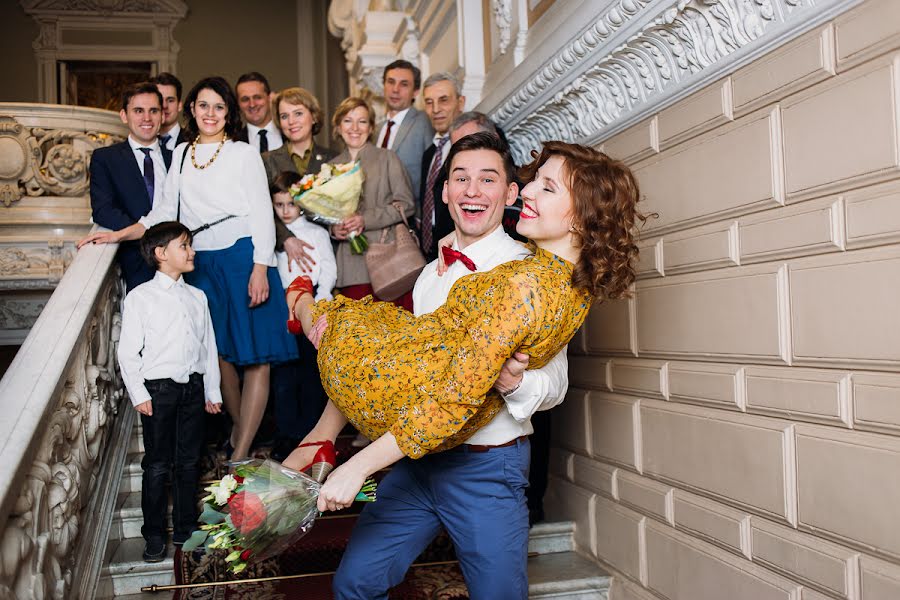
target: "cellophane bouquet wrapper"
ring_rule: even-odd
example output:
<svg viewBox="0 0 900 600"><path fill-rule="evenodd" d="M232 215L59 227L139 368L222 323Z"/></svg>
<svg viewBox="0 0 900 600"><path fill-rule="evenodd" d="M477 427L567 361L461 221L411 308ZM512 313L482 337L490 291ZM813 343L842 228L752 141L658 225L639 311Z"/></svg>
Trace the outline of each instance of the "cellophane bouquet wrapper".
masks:
<svg viewBox="0 0 900 600"><path fill-rule="evenodd" d="M204 489L210 493L203 499L204 507L199 519L202 524L183 545L182 550L188 552L200 548L209 551L218 549L227 552L226 562L233 573L241 573L248 564L278 555L306 534L318 516L317 501L321 484L309 476L269 459L252 459L233 464L234 474L226 476ZM375 500L375 482L368 479L356 499L367 502Z"/></svg>
<svg viewBox="0 0 900 600"><path fill-rule="evenodd" d="M310 220L320 223L330 225L338 223L357 212L365 175L357 161L348 170L340 171L348 165L333 165L326 163L318 175L307 175L297 186L294 196L295 203L299 205Z"/></svg>

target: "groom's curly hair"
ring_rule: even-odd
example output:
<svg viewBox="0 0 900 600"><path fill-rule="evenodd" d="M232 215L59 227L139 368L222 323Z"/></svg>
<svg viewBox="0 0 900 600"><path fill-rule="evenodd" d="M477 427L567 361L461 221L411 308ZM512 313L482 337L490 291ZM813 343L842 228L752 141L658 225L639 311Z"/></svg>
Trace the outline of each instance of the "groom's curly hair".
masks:
<svg viewBox="0 0 900 600"><path fill-rule="evenodd" d="M522 168L520 175L523 181L531 181L541 166L552 156L558 156L564 160L563 179L573 203L572 231L575 245L580 248L580 256L572 275L572 286L585 290L595 297L602 299L616 299L629 297L631 285L635 279L635 265L638 255L638 248L636 244L637 222L643 223L648 217L637 210L640 194L638 183L630 169L622 162L592 148L559 141L547 141L540 153L533 151L534 161Z"/></svg>

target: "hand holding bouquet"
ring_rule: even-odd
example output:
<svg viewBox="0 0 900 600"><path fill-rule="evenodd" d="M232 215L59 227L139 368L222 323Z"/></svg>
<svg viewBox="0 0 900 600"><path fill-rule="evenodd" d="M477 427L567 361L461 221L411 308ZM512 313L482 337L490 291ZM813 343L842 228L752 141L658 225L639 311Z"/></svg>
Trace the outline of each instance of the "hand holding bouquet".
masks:
<svg viewBox="0 0 900 600"><path fill-rule="evenodd" d="M290 194L309 220L321 224L336 225L357 212L364 176L358 161L344 164L324 163L317 174L308 174L290 188ZM362 254L368 246L366 238L361 232L354 232L349 235L351 250L357 254Z"/></svg>
<svg viewBox="0 0 900 600"><path fill-rule="evenodd" d="M182 550L188 552L200 547L209 550L222 549L227 552L226 562L230 571L236 574L244 570L249 561L261 560L278 554L305 535L319 514L316 505L321 483L306 475L288 468L274 461L256 459L237 464L234 475L228 475L204 489L210 494L203 499L204 509L199 519L203 524L184 544ZM355 500L370 502L375 500L375 482L368 478Z"/></svg>

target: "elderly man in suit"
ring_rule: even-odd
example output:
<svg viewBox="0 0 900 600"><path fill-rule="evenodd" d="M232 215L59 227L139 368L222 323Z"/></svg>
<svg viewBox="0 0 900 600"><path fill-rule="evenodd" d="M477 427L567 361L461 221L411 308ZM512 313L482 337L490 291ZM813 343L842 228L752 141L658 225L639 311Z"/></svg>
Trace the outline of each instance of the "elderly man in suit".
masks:
<svg viewBox="0 0 900 600"><path fill-rule="evenodd" d="M155 202L161 200L166 173L166 169L158 139L163 111L163 99L155 83L143 82L129 87L123 94L120 118L128 127L129 135L125 141L94 151L90 166L90 191L93 221L99 225L112 230L119 230L133 224L148 213ZM154 277L154 270L142 259L137 242L122 242L117 256L128 291Z"/></svg>
<svg viewBox="0 0 900 600"><path fill-rule="evenodd" d="M419 193L422 153L432 143L433 129L426 115L412 106L419 91L421 80L421 74L419 69L406 60L396 60L385 67L383 74L384 94L387 109L385 121L381 124L375 146L382 148L391 149L397 154L409 175L414 196Z"/></svg>
<svg viewBox="0 0 900 600"><path fill-rule="evenodd" d="M450 128L456 118L464 111L465 97L461 95L458 80L449 73L441 72L431 75L425 82L423 91L425 102L425 111L435 131L432 142L424 152L422 157L420 178L421 186L419 193L420 201L417 212L420 224L420 243L427 260L431 261L437 258L437 243L442 236L453 230L453 225L445 206L441 205L440 198L446 176L443 166L451 147ZM440 230L436 227L439 222L443 223L444 228Z"/></svg>

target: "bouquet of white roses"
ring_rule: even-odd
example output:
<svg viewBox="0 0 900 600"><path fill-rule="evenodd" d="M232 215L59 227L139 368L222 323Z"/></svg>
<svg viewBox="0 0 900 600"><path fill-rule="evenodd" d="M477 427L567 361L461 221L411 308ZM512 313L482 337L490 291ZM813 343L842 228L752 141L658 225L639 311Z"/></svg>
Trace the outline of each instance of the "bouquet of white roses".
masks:
<svg viewBox="0 0 900 600"><path fill-rule="evenodd" d="M324 163L317 174L309 173L291 187L289 191L295 202L304 211L304 215L313 222L330 225L339 223L356 212L361 194L364 175L358 162L339 164ZM369 245L363 233L352 233L349 239L351 250L357 254L363 253Z"/></svg>

